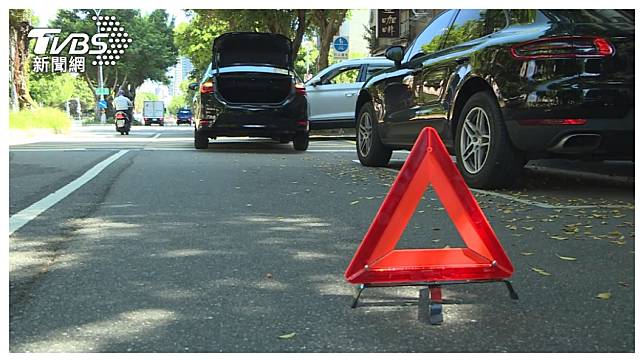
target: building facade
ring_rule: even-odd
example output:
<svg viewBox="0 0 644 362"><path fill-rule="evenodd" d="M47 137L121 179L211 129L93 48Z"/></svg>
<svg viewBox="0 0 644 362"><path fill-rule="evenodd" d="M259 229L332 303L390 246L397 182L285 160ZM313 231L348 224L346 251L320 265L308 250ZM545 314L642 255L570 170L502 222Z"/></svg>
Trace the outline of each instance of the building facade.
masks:
<svg viewBox="0 0 644 362"><path fill-rule="evenodd" d="M190 73L194 68L194 67L188 58L184 57L179 57L174 67L171 68L171 73L170 96L180 95L181 93L180 84L186 79L187 79Z"/></svg>
<svg viewBox="0 0 644 362"><path fill-rule="evenodd" d="M396 20L399 31L397 37L391 38L378 37L378 9L372 9L370 13L369 28L369 32L371 36L370 49L370 53L374 56L383 55L387 47L394 45L401 45L406 47L431 21L437 15L443 10L441 9L402 9L398 10L398 18Z"/></svg>

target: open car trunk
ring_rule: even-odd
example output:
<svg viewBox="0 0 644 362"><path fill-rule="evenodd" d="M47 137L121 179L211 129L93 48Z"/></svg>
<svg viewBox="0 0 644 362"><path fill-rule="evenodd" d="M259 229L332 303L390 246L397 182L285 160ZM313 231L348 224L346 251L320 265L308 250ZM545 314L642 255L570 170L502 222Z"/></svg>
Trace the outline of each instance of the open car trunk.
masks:
<svg viewBox="0 0 644 362"><path fill-rule="evenodd" d="M291 92L292 88L292 79L290 75L271 73L254 73L250 72L234 73L224 73L216 75L216 90L225 101L232 103L241 103L250 104L257 103L272 104L284 102Z"/></svg>

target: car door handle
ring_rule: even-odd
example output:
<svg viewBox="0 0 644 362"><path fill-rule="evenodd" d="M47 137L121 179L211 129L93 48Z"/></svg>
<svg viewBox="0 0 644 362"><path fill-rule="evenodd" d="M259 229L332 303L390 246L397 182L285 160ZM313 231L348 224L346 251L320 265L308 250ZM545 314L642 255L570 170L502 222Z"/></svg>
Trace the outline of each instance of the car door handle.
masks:
<svg viewBox="0 0 644 362"><path fill-rule="evenodd" d="M458 64L462 64L467 62L471 59L467 56L463 56L465 57L460 57L455 59L455 62Z"/></svg>
<svg viewBox="0 0 644 362"><path fill-rule="evenodd" d="M345 93L346 98L347 97L351 97L355 95L357 93L353 92L349 92Z"/></svg>

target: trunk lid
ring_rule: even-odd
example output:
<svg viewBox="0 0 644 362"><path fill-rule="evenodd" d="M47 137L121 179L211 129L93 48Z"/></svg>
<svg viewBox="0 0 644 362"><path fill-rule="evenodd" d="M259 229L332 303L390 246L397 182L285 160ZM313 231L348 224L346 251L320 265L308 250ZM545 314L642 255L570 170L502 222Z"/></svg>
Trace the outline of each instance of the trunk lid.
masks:
<svg viewBox="0 0 644 362"><path fill-rule="evenodd" d="M213 64L215 69L228 66L250 65L263 66L269 66L291 70L293 69L292 50L292 44L291 40L281 34L248 32L233 32L226 33L216 38L213 42Z"/></svg>

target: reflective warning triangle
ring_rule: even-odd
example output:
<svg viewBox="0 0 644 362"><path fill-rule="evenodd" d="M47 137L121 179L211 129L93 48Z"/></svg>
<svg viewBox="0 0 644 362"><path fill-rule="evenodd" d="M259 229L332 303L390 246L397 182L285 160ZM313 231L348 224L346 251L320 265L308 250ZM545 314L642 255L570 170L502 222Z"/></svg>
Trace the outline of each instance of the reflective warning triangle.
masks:
<svg viewBox="0 0 644 362"><path fill-rule="evenodd" d="M492 280L510 278L514 269L504 250L437 133L433 128L425 128L421 133L348 267L344 277L351 283L410 283L444 281ZM466 248L422 249L395 250L396 245L429 185L433 188L465 244Z"/></svg>

